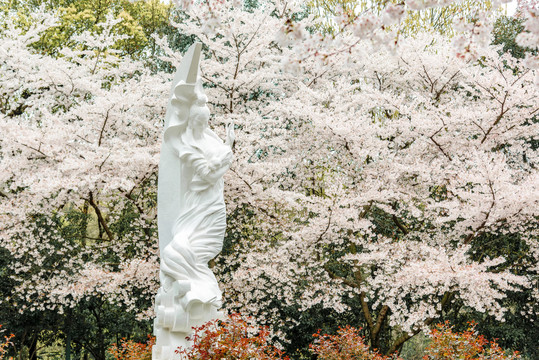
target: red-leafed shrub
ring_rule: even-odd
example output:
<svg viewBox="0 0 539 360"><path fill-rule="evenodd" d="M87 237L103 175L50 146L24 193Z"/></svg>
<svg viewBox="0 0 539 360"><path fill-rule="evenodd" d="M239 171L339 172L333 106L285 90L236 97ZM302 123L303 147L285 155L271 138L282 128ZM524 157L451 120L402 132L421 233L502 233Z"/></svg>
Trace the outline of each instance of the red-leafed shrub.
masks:
<svg viewBox="0 0 539 360"><path fill-rule="evenodd" d="M290 360L278 349L269 343L269 337L270 333L267 328L254 325L237 314L232 314L225 320L217 320L211 321L195 329L192 339L193 345L188 349L181 349L177 351L179 359L186 360ZM489 341L475 330L476 324L472 322L467 330L463 332L454 332L451 326L447 323L437 325L431 332L431 341L424 352L423 360L514 360L522 358L517 352L507 353L494 341ZM311 352L316 355L318 360L403 360L396 355L385 356L372 349L365 342L365 338L359 334L359 329L349 326L339 329L336 335L321 334L320 330L314 335L315 341L310 346ZM119 345L113 344L109 351L115 360L151 360L155 338L150 336L146 343L138 343L131 340L122 339ZM4 360L4 355L13 335L12 333L0 346L0 360Z"/></svg>
<svg viewBox="0 0 539 360"><path fill-rule="evenodd" d="M453 331L451 326L447 322L443 324L439 324L431 332L432 341L426 349L426 353L423 357L424 360L493 360L508 360L519 359L520 355L517 352L508 354L494 341L489 341L475 330L476 324L472 322L466 331L458 333Z"/></svg>
<svg viewBox="0 0 539 360"><path fill-rule="evenodd" d="M270 334L267 328L253 325L250 324L238 314L232 314L225 320L219 320L211 321L196 329L192 337L193 345L190 349L179 351L182 359L197 360L249 360L253 359L260 360L274 360L278 359L287 360L289 357L283 357L283 353L272 345L268 344L268 338Z"/></svg>
<svg viewBox="0 0 539 360"><path fill-rule="evenodd" d="M5 359L5 355L7 351L7 348L12 345L11 339L14 337L14 334L10 334L9 336L3 335L4 339L2 343L0 343L0 360ZM4 331L2 330L0 330L0 333ZM0 329L2 326L3 325L0 325Z"/></svg>
<svg viewBox="0 0 539 360"><path fill-rule="evenodd" d="M151 360L152 356L152 348L155 342L155 337L148 336L148 341L145 343L139 343L132 340L126 340L125 338L121 340L119 345L115 343L107 350L112 355L114 359L119 360Z"/></svg>
<svg viewBox="0 0 539 360"><path fill-rule="evenodd" d="M379 360L400 359L396 356L390 357L384 356L370 349L369 345L365 344L365 338L359 334L359 329L348 326L339 329L336 335L321 335L320 331L313 335L316 339L314 344L310 345L311 351L318 356L318 360Z"/></svg>

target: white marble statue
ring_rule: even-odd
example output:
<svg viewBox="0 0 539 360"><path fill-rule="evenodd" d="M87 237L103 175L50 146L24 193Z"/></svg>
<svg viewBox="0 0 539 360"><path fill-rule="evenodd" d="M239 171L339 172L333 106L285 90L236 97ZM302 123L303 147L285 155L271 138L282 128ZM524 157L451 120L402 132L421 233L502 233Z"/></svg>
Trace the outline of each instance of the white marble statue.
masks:
<svg viewBox="0 0 539 360"><path fill-rule="evenodd" d="M224 143L208 126L209 112L207 101L198 72L202 44L196 43L190 47L182 60L174 79L171 95L165 118L165 125L159 170L158 193L158 224L161 261L160 276L161 284L155 300L156 316L154 326L156 341L153 350L153 360L167 360L180 358L175 352L180 347L189 347L187 339L194 327L221 316L219 310L222 295L215 277L207 263L221 251L226 227L226 214L223 193L223 175L229 168L232 158L231 146L234 139L233 126L227 127L227 139Z"/></svg>

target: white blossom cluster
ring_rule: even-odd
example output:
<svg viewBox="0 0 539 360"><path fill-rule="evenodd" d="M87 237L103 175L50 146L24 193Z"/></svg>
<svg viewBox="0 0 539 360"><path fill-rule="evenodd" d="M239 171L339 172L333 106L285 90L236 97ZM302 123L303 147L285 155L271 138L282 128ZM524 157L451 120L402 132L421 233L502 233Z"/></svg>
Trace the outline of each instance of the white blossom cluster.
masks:
<svg viewBox="0 0 539 360"><path fill-rule="evenodd" d="M537 122L531 121L539 109L537 88L533 86L533 73L525 64L489 46L491 29L487 12L479 15L474 23L461 23L464 59L481 58L481 64L460 61L447 39L420 34L414 39L400 39L398 49L379 39L393 36L379 26L397 23L405 12L402 5L390 6L382 19L368 13L352 19L343 11L333 21L350 31L330 40L307 30L312 19L289 23L287 13L295 5L276 2L248 13L224 1L211 9L219 25L211 32L200 32L199 25L207 15L204 6L190 8L191 20L176 25L183 33L196 34L209 49L202 69L218 132L231 119L237 124L236 160L226 179L229 214L229 233L240 233L231 253L218 259L220 280L225 290L226 306L256 316L260 322L275 326L277 335L299 323L281 311L290 307L306 313L314 309L330 309L339 313L369 311L373 332L379 319L405 332L416 333L458 303L503 321L507 308L503 305L507 293L531 288L537 284L536 269L537 230L536 225L539 180L536 168L538 157L531 141L539 131ZM504 255L490 258L476 250L484 236L516 236L529 249L525 260L513 265ZM383 232L375 217L382 212L392 228L392 235ZM366 309L349 308L348 298L359 298ZM406 6L432 6L431 2L407 2ZM252 217L239 216L245 207L252 212ZM515 275L514 267L525 267L527 272ZM538 300L531 295L528 302L532 307ZM488 245L480 251L493 251Z"/></svg>
<svg viewBox="0 0 539 360"><path fill-rule="evenodd" d="M111 30L118 22L109 16L101 26L102 32L94 34L88 32L74 39L83 50L61 49L61 57L55 58L38 54L29 47L55 20L46 13L36 13L34 26L24 32L8 19L6 31L2 33L0 91L3 102L0 125L0 157L2 165L0 175L0 242L11 254L17 298L5 299L21 311L50 309L62 312L86 296L99 295L136 313L147 311L135 307L137 299L133 293L150 298L156 290L157 248L155 229L155 209L137 198L141 184L156 174L158 157L160 128L165 105L161 95L166 92L168 78L151 75L141 64L122 58L112 46L126 37L114 35ZM69 235L61 233L70 223L69 213L73 210L89 214L89 220L97 226L99 210L106 226L119 225L119 215L130 206L137 209L138 215L128 226L134 228L117 239L109 228L101 234ZM18 108L23 110L21 115L13 113Z"/></svg>
<svg viewBox="0 0 539 360"><path fill-rule="evenodd" d="M225 308L255 316L260 324L274 325L274 333L286 343L286 329L293 330L301 320L284 311L291 308L303 315L321 309L342 314L362 314L372 335L381 321L404 333L414 333L442 317L455 303L502 321L508 309L504 302L511 291L528 291L529 296L522 308L526 318L537 316L537 288L539 183L537 141L538 88L534 86L534 73L524 63L489 46L470 47L482 62L464 62L455 57L448 39L424 35L400 40L398 49L384 42L392 34L377 27L398 22L403 15L402 4L387 8L381 20L369 13L356 20L343 13L337 20L351 32L331 40L309 32L310 19L286 23L295 5L283 2L269 3L250 11L225 0L208 9L192 5L187 16L176 24L182 34L195 36L206 45L201 71L212 114L211 127L222 136L229 121L236 124L235 160L225 178L228 230L225 253L216 259L218 276L225 293ZM87 295L102 294L133 309L135 289L146 296L154 291L157 278L155 206L136 197L144 182L155 177L162 121L168 96L170 75L148 73L141 64L111 55L96 57L101 48L95 42L93 55L65 51L66 58L55 59L30 52L22 34L12 27L3 35L2 90L13 104L27 106L21 115L2 114L0 125L1 188L0 209L1 242L14 255L19 295L25 301L49 307L68 306ZM63 214L71 205L81 209L84 203L95 205L110 224L118 224L129 205L140 214L131 223L134 229L119 239L108 237L104 228L99 240L63 242L63 235L33 225L35 214ZM177 64L179 56L160 38L162 60ZM520 245L522 256L504 252L499 239ZM441 5L447 2L409 1L405 7ZM473 42L486 40L483 32L473 32ZM151 309L135 309L143 316L151 315ZM201 28L208 17L220 20ZM91 205L92 221L98 221L96 209ZM147 199L155 189L155 181L149 185ZM112 255L121 260L117 264L106 260ZM296 71L283 72L283 62ZM308 56L310 51L318 51L320 57Z"/></svg>

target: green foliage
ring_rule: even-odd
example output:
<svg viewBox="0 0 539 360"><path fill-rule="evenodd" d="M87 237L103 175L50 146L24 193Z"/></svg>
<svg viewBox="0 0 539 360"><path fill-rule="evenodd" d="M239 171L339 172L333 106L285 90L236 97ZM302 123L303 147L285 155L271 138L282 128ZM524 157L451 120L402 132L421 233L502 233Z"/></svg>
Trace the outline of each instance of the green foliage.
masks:
<svg viewBox="0 0 539 360"><path fill-rule="evenodd" d="M289 318L298 320L298 324L293 326L293 332L288 329L279 329L290 333L290 343L284 346L285 351L295 359L312 358L313 354L309 347L313 340L312 334L317 332L322 333L331 333L336 329L340 327L344 327L350 324L358 328L357 333L362 336L368 335L364 329L367 325L363 313L356 311L349 311L342 313L322 307L323 306L319 305L305 311L291 307L285 307L281 306L280 316L285 316ZM351 309L357 309L362 307L357 298L351 298L344 300ZM382 336L390 335L386 330Z"/></svg>
<svg viewBox="0 0 539 360"><path fill-rule="evenodd" d="M91 33L99 33L103 30L97 24L104 22L107 16L111 16L115 19L121 20L113 29L113 34L120 35L125 35L126 39L119 40L114 47L123 56L129 56L139 59L156 58L158 47L153 36L162 36L171 32L169 18L173 6L165 4L158 0L137 1L133 2L126 0L85 0L73 1L69 0L43 1L39 0L19 1L11 0L0 5L0 9L5 12L15 11L19 20L19 25L24 28L32 21L32 11L41 6L45 6L49 12L55 14L58 18L56 25L44 32L39 41L33 44L35 49L45 54L59 56L58 51L66 46L73 49L82 46L76 37L87 31Z"/></svg>
<svg viewBox="0 0 539 360"><path fill-rule="evenodd" d="M119 343L120 338L126 338L141 341L146 338L146 334L150 333L152 328L152 321L138 321L135 315L124 308L120 306L112 304L109 301L98 296L95 296L81 302L64 317L63 326L61 330L64 334L64 342L68 334L73 344L74 353L80 354L84 352L90 353L95 360L105 360L107 355L107 350L112 343Z"/></svg>
<svg viewBox="0 0 539 360"><path fill-rule="evenodd" d="M403 359L410 360L416 360L421 358L424 353L426 348L430 342L430 337L422 332L420 332L410 339L405 342L399 354Z"/></svg>
<svg viewBox="0 0 539 360"><path fill-rule="evenodd" d="M492 0L465 0L454 3L446 7L436 7L414 12L405 18L404 25L401 29L403 35L414 35L421 31L432 31L447 36L453 36L455 33L453 26L453 21L460 17L464 17L471 19L475 17L477 12L483 9L488 10L492 7Z"/></svg>
<svg viewBox="0 0 539 360"><path fill-rule="evenodd" d="M439 33L443 35L450 36L454 36L453 21L458 17L464 16L468 18L473 18L478 10L485 9L491 9L492 5L491 0L464 0L457 3L442 7L434 7L417 11L410 11L400 24L396 25L400 35L407 36L412 36L422 31L429 31ZM360 14L366 12L371 12L375 14L381 14L385 7L389 4L400 4L404 2L397 0L378 0L374 1L362 0L308 0L306 4L310 12L316 16L320 21L319 27L332 34L337 31L333 19L337 13L338 9L342 9L345 13L354 14Z"/></svg>
<svg viewBox="0 0 539 360"><path fill-rule="evenodd" d="M510 52L511 55L516 58L524 58L526 52L530 51L530 49L523 48L516 43L516 36L525 29L523 25L524 19L520 18L506 16L502 16L498 18L494 24L494 28L493 33L494 37L493 44L498 45L503 45L503 52Z"/></svg>

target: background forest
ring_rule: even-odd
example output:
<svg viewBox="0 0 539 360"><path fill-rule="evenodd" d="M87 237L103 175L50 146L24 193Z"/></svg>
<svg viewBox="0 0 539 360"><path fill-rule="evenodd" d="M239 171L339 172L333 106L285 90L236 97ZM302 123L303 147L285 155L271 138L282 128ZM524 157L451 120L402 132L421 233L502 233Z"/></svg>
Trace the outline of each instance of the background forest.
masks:
<svg viewBox="0 0 539 360"><path fill-rule="evenodd" d="M236 129L235 161L225 178L228 228L222 253L211 263L224 292L224 310L251 316L256 323L270 328L269 339L294 359L316 358L308 348L316 332L335 334L340 326L353 325L371 346L385 355L397 351L406 359L416 359L429 342L428 330L448 320L457 332L467 330L469 321L476 321L475 329L507 349L520 351L526 359L539 359L538 202L539 74L528 66L538 49L519 45L517 35L525 29L524 3L516 14L490 13L495 19L484 46L455 50L464 22L478 24L481 10L490 9L491 2L466 1L446 7L430 8L400 16L399 2L319 1L300 3L261 0L185 3L183 10L157 1L94 0L0 1L0 320L4 334L14 333L6 354L19 359L55 358L103 360L112 356L106 350L123 338L144 342L152 330L153 298L158 286L156 182L162 127L172 76L183 52L195 41L203 42L205 58L200 66L212 112L211 127L222 136L232 120ZM384 28L376 30L369 20L351 21L353 8L381 17ZM326 43L336 51L316 52ZM376 41L393 36L399 41L388 42ZM385 13L388 3L397 10Z"/></svg>

